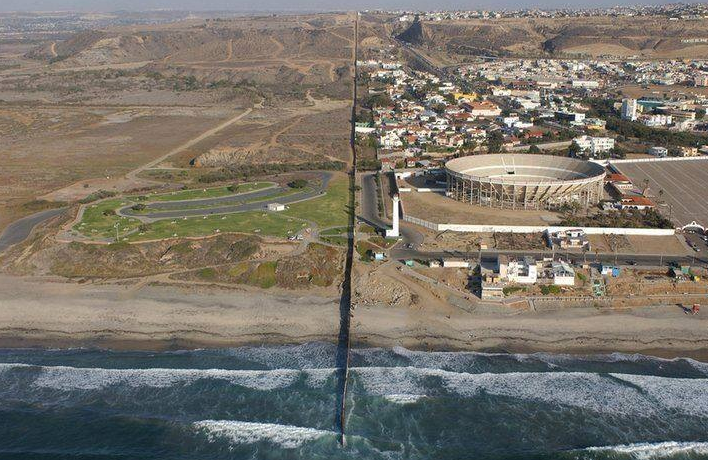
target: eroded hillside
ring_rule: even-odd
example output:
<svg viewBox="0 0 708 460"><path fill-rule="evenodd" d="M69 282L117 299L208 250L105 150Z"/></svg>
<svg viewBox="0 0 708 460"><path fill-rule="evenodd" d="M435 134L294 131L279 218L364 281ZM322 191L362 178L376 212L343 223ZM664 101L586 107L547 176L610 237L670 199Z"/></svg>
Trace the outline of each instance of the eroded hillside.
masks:
<svg viewBox="0 0 708 460"><path fill-rule="evenodd" d="M580 21L576 18L544 19L514 19L420 22L414 22L407 27L396 31L398 39L443 54L453 59L471 55L517 56L544 56L561 57L584 56L640 57L645 58L705 58L708 54L708 24L704 21L672 21L663 17L623 18L603 17L592 17Z"/></svg>

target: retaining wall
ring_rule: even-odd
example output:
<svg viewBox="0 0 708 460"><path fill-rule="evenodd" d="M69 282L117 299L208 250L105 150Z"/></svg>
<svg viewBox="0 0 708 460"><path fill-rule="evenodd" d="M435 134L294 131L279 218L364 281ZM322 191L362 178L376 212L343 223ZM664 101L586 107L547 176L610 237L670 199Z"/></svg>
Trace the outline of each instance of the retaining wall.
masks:
<svg viewBox="0 0 708 460"><path fill-rule="evenodd" d="M624 235L651 236L669 236L675 234L675 229L624 228L590 227L535 226L488 225L458 224L443 224L435 223L411 216L404 215L402 220L436 231L445 231L479 233L535 233L552 232L575 229L580 229L590 235L595 234L603 235L607 234Z"/></svg>

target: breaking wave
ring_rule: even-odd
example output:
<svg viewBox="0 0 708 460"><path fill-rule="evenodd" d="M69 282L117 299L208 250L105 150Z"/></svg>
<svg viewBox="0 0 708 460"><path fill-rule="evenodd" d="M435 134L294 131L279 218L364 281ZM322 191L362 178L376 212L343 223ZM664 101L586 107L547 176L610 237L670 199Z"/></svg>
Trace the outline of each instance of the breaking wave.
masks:
<svg viewBox="0 0 708 460"><path fill-rule="evenodd" d="M336 436L335 432L295 426L266 423L259 423L225 420L204 420L192 424L199 431L204 432L210 441L221 438L237 444L249 444L266 441L287 449L297 448L308 442L327 436Z"/></svg>
<svg viewBox="0 0 708 460"><path fill-rule="evenodd" d="M303 376L309 386L316 388L323 386L334 370L330 369L314 369L236 370L214 369L168 369L164 368L142 369L124 369L80 368L64 366L32 366L25 364L0 364L0 374L15 369L31 369L39 372L32 382L34 386L59 390L95 390L117 385L124 385L132 387L146 387L165 388L180 384L188 384L203 379L221 380L247 388L266 391L285 388L294 384Z"/></svg>
<svg viewBox="0 0 708 460"><path fill-rule="evenodd" d="M500 374L484 373L480 374L458 373L435 369L427 369L412 367L395 367L391 368L357 368L352 370L365 393L382 396L397 394L428 396L442 395L440 390L459 396L472 398L483 394L564 405L592 410L603 413L647 415L670 409L704 417L708 416L708 397L696 402L695 396L708 394L708 379L688 379L616 374L601 374L573 372L508 373Z"/></svg>
<svg viewBox="0 0 708 460"><path fill-rule="evenodd" d="M590 447L583 450L586 452L596 452L610 454L619 454L633 459L642 460L650 460L672 458L681 455L699 455L704 456L708 455L708 442L662 442L658 443L642 443L600 447Z"/></svg>

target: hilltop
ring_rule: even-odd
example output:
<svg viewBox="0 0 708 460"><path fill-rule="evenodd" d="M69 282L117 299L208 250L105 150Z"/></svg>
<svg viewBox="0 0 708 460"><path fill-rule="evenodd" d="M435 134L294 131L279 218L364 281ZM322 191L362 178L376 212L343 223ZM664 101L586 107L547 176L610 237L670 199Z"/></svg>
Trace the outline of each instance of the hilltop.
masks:
<svg viewBox="0 0 708 460"><path fill-rule="evenodd" d="M704 21L672 21L665 17L654 16L644 17L620 17L599 16L583 18L539 18L527 19L509 18L489 20L479 19L448 21L415 21L395 32L397 38L412 45L421 47L455 61L467 56L488 55L503 57L582 57L655 58L708 58L708 24Z"/></svg>

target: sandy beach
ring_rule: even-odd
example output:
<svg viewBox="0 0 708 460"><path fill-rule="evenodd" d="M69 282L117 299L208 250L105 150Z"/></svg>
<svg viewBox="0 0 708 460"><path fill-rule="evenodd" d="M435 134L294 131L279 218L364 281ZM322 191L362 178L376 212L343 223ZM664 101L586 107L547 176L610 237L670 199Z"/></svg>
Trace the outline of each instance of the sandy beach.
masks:
<svg viewBox="0 0 708 460"><path fill-rule="evenodd" d="M287 294L274 295L208 287L143 286L108 284L79 284L47 279L10 277L2 275L0 279L0 347L91 347L152 350L239 346L249 344L279 344L315 341L336 341L339 325L338 299ZM678 306L653 306L615 311L602 311L592 308L570 308L542 313L510 310L465 312L454 307L433 309L377 306L360 306L353 311L352 338L354 346L403 346L410 349L575 353L640 353L664 357L691 357L708 362L708 319L705 314L688 317Z"/></svg>

